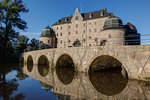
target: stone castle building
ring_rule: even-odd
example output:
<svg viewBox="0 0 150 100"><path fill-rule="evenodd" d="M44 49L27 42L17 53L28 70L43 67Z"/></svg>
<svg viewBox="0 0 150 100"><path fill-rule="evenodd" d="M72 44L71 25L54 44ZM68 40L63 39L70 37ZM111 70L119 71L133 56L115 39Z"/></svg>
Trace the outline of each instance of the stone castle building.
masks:
<svg viewBox="0 0 150 100"><path fill-rule="evenodd" d="M56 43L58 48L62 48L76 46L95 46L114 45L140 45L140 35L137 31L136 27L130 23L128 23L125 25L123 25L122 20L118 17L116 16L112 13L107 12L107 9L105 8L102 10L92 12L84 13L80 13L78 7L75 11L75 14L72 16L70 15L67 17L62 18L52 25L52 27L55 32L53 32L54 35L55 33L55 39L58 41L53 41L52 45L54 42ZM51 30L50 28L46 29L48 28L44 29L40 38L40 41L44 41L44 43L49 44L48 40L49 41L51 41L49 37L48 38L44 35L44 39L43 36L43 34L47 33L48 30L50 31ZM52 33L51 32L48 32L48 33Z"/></svg>
<svg viewBox="0 0 150 100"><path fill-rule="evenodd" d="M56 48L57 46L57 40L54 30L52 29L48 26L42 31L42 33L39 39L40 45L43 44L48 45L50 47Z"/></svg>

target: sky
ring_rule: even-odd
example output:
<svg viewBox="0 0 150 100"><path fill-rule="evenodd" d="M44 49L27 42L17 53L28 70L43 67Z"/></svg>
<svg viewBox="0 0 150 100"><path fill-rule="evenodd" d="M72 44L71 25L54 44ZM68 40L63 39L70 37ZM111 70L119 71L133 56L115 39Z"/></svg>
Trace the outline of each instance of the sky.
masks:
<svg viewBox="0 0 150 100"><path fill-rule="evenodd" d="M150 20L150 0L23 0L30 12L21 14L21 16L27 23L28 29L25 31L21 31L19 30L20 33L29 37L30 38L36 38L38 39L43 29L48 25L50 26L63 17L65 17L69 16L69 14L73 15L75 11L76 8L79 8L80 12L82 13L94 11L99 10L106 8L108 12L113 12L115 16L117 16L122 19L124 25L125 24L128 22L129 22L135 25L139 33L144 34L150 34L150 24L149 26Z"/></svg>

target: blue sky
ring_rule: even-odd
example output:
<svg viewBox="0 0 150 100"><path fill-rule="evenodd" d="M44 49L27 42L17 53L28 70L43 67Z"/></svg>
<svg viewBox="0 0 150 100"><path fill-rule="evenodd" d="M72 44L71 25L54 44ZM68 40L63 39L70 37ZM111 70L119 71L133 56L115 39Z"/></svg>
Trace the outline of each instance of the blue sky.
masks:
<svg viewBox="0 0 150 100"><path fill-rule="evenodd" d="M60 18L68 16L69 14L73 15L75 11L76 8L79 8L81 13L99 10L100 10L106 7L108 12L113 12L114 14L115 15L121 18L124 24L128 23L126 22L130 22L133 24L137 27L139 33L144 34L150 34L150 0L24 0L24 2L28 5L26 5L29 10L29 12L24 14L21 14L21 16L27 23L28 29L24 32L20 31L21 33L31 38L36 37L34 38L38 38L39 37L42 30L48 25L50 25L50 26ZM82 12L81 9L81 2L82 4Z"/></svg>

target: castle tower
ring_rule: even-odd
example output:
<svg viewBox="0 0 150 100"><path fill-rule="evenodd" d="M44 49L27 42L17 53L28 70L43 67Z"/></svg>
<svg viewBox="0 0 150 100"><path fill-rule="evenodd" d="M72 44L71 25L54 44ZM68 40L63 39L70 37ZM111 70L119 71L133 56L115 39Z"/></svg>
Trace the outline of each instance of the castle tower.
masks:
<svg viewBox="0 0 150 100"><path fill-rule="evenodd" d="M104 24L103 29L100 34L102 35L100 36L104 38L102 39L101 40L100 46L101 44L101 46L106 45L124 45L124 39L125 31L123 27L123 24L121 19L115 16L113 16L109 17L108 19L106 19Z"/></svg>
<svg viewBox="0 0 150 100"><path fill-rule="evenodd" d="M42 31L40 38L39 39L40 44L48 45L49 46L55 48L57 47L57 40L54 30L52 29L48 26Z"/></svg>

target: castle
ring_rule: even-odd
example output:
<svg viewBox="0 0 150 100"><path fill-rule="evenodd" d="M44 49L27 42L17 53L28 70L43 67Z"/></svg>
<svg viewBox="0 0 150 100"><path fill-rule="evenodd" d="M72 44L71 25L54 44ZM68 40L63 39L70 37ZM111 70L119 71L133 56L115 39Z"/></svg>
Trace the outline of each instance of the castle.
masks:
<svg viewBox="0 0 150 100"><path fill-rule="evenodd" d="M51 47L56 48L63 48L77 46L103 46L108 45L106 46L113 45L140 45L140 35L137 31L136 27L133 24L129 23L125 24L127 25L123 25L122 20L118 17L116 16L112 13L107 12L107 9L105 8L102 10L92 12L84 13L80 13L78 8L77 7L73 16L70 15L59 20L51 26L53 27L51 28L48 26L43 30L40 38L39 39L40 43L43 43L50 46Z"/></svg>

